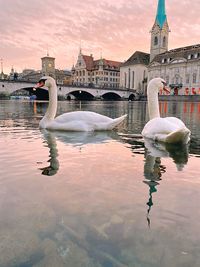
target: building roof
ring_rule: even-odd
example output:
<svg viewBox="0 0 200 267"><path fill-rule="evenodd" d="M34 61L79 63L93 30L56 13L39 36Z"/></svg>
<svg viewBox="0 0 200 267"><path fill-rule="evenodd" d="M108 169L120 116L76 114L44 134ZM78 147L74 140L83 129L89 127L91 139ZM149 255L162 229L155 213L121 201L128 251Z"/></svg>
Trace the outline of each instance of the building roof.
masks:
<svg viewBox="0 0 200 267"><path fill-rule="evenodd" d="M150 60L150 54L148 53L143 52L139 51L136 51L126 62L121 65L124 66L139 64L148 65Z"/></svg>
<svg viewBox="0 0 200 267"><path fill-rule="evenodd" d="M86 69L88 70L92 70L94 67L94 62L93 57L91 54L90 56L86 55L82 55L84 61L86 65Z"/></svg>
<svg viewBox="0 0 200 267"><path fill-rule="evenodd" d="M89 70L98 69L99 67L99 65L103 64L104 68L108 68L107 69L111 68L118 69L122 63L122 62L115 61L104 59L94 60L92 55L88 56L89 55L82 55L84 61L86 65L86 69Z"/></svg>
<svg viewBox="0 0 200 267"><path fill-rule="evenodd" d="M156 17L156 21L159 25L161 29L162 28L167 18L166 16L165 5L165 0L158 0L157 12Z"/></svg>
<svg viewBox="0 0 200 267"><path fill-rule="evenodd" d="M104 68L108 69L112 68L116 69L120 69L119 68L122 63L122 62L115 61L111 60L103 59L98 59L100 60L95 60L94 63L94 67L95 69L99 67L98 66L102 64L104 67Z"/></svg>
<svg viewBox="0 0 200 267"><path fill-rule="evenodd" d="M170 60L170 61L176 58L182 58L188 60L199 60L200 58L200 44L196 44L198 45L193 45L179 48L173 49L160 54L156 55L152 62L152 63L155 62L161 63L165 63L167 62L163 62L163 60L168 59Z"/></svg>

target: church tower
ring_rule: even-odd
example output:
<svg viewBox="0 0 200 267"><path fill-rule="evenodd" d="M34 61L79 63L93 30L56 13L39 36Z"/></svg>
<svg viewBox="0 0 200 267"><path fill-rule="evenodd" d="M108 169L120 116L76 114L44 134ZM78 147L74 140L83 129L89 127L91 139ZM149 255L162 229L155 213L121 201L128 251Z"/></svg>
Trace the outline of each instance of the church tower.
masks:
<svg viewBox="0 0 200 267"><path fill-rule="evenodd" d="M155 56L161 53L168 51L168 42L169 32L170 32L168 24L167 19L165 8L165 0L158 0L158 4L156 17L155 22L152 28L151 33L151 39L150 58L150 63L154 58Z"/></svg>
<svg viewBox="0 0 200 267"><path fill-rule="evenodd" d="M42 64L42 74L45 75L50 76L54 78L55 78L55 58L49 56L48 52L47 55L47 56L41 58Z"/></svg>

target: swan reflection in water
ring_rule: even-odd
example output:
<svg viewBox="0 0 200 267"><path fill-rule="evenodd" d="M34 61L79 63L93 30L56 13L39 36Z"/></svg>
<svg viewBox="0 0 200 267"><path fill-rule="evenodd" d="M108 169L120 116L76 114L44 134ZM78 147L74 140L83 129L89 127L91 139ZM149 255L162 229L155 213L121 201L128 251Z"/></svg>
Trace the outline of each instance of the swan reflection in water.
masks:
<svg viewBox="0 0 200 267"><path fill-rule="evenodd" d="M150 212L151 208L153 205L153 201L152 194L156 192L157 192L157 186L161 180L161 178L162 174L166 172L166 168L165 166L161 164L161 158L165 158L168 157L172 158L174 162L176 165L178 171L182 171L188 160L188 145L178 144L176 144L158 143L148 139L144 139L145 149L145 158L144 171L144 175L146 179L144 182L145 183L149 186L149 198L147 203L146 203L148 207L147 212L147 220L149 228L150 226Z"/></svg>
<svg viewBox="0 0 200 267"><path fill-rule="evenodd" d="M43 129L41 131L43 135L46 144L49 149L49 158L48 162L51 163L46 167L40 168L41 171L42 169L42 175L52 176L56 174L58 172L59 168L59 162L58 157L59 155L57 147L57 140L65 144L67 144L75 147L79 147L80 149L84 146L88 144L99 144L107 142L111 140L115 140L119 137L115 131L110 132L106 131L96 132L70 132L54 131L50 131Z"/></svg>

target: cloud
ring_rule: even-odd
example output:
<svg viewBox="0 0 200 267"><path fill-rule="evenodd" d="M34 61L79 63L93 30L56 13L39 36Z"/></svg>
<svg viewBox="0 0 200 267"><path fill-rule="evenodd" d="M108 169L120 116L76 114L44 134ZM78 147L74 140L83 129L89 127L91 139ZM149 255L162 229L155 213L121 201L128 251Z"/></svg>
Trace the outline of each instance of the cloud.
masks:
<svg viewBox="0 0 200 267"><path fill-rule="evenodd" d="M56 57L56 66L60 68L70 68L73 63L76 60L81 40L82 51L87 54L93 53L96 59L100 56L101 50L104 58L123 61L129 57L135 50L139 50L148 52L150 44L150 36L149 32L154 22L157 5L157 1L149 0L120 0L116 1L112 0L87 0L83 1L77 0L62 0L58 1L46 0L42 1L36 0L0 0L0 37L0 55L4 60L4 66L9 70L13 64L16 69L22 70L25 67L32 67L38 69L41 67L40 58L45 55L48 48L51 55ZM199 3L194 0L191 8L191 2L186 0L179 3L178 10L175 0L168 0L166 3L167 16L169 25L172 31L170 34L170 48L198 43L200 31L198 26L200 22L198 11Z"/></svg>

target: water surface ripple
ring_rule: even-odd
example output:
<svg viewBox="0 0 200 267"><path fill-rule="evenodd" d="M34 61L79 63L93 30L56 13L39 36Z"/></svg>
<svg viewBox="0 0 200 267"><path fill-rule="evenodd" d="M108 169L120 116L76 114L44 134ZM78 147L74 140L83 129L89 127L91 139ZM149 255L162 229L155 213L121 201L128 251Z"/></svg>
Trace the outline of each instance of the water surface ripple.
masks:
<svg viewBox="0 0 200 267"><path fill-rule="evenodd" d="M143 127L148 120L147 107L145 102L59 102L58 114L75 110L91 110L114 118L123 114L128 113L127 119L118 131L93 133L78 133L50 132L46 130L39 130L38 124L47 107L47 102L9 101L0 101L0 256L0 267L46 266L95 267L181 267L185 266L200 267L200 243L199 228L200 206L200 103L182 102L160 102L160 108L162 116L176 116L182 119L191 130L192 134L190 145L184 146L166 146L144 140L140 134Z"/></svg>

